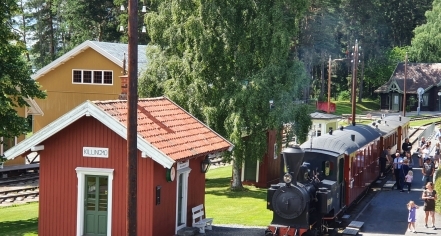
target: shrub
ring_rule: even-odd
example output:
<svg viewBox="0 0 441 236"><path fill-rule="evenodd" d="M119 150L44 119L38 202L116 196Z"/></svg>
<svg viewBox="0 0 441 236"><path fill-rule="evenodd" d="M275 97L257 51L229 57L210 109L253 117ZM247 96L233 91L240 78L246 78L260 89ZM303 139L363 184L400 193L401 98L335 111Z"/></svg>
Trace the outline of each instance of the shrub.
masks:
<svg viewBox="0 0 441 236"><path fill-rule="evenodd" d="M438 213L441 213L441 169L438 169L436 172L435 187L434 189L436 190L438 198L436 202L436 207L435 211Z"/></svg>
<svg viewBox="0 0 441 236"><path fill-rule="evenodd" d="M346 101L350 100L351 95L349 91L347 90L343 91L341 91L338 96L338 101Z"/></svg>

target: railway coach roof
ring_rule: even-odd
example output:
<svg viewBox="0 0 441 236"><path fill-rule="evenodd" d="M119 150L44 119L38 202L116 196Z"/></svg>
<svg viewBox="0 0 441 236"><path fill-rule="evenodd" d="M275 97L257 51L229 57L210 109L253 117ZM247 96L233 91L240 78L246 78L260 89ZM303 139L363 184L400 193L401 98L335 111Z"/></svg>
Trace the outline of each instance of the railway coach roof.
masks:
<svg viewBox="0 0 441 236"><path fill-rule="evenodd" d="M319 137L315 137L311 140L309 140L300 146L307 152L325 151L332 152L336 154L336 156L340 155L346 152L348 153L352 153L374 140L378 138L385 132L373 126L363 125L357 125L355 126L348 126L341 130L335 130L332 135L328 134L325 134ZM355 138L353 142L352 138L353 134ZM310 148L312 143L312 149Z"/></svg>

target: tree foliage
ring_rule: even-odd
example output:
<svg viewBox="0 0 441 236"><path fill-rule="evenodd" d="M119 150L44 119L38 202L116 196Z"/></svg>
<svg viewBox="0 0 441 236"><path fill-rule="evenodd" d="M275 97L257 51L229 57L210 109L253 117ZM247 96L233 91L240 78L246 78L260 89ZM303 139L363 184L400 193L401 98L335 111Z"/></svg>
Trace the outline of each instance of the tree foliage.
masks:
<svg viewBox="0 0 441 236"><path fill-rule="evenodd" d="M38 84L30 78L30 66L25 59L26 48L19 39L19 35L13 33L12 28L13 23L11 20L12 16L19 10L15 0L3 0L0 6L0 18L1 22L0 29L0 92L3 94L0 97L0 136L8 138L20 135L28 131L28 124L26 118L19 116L14 108L27 106L25 98L45 98L45 93L39 90Z"/></svg>
<svg viewBox="0 0 441 236"><path fill-rule="evenodd" d="M427 23L426 23L415 28L415 37L412 39L411 52L409 56L411 57L413 61L422 62L440 62L441 58L441 30L440 26L441 22L440 16L441 12L441 0L434 0L432 10L426 12Z"/></svg>
<svg viewBox="0 0 441 236"><path fill-rule="evenodd" d="M148 54L152 63L145 76L140 82L140 96L155 96L164 94L205 122L216 131L230 140L235 145L234 156L236 170L246 157L261 158L266 151L266 130L270 129L281 130L283 123L294 122L296 107L293 102L302 87L307 81L302 64L290 51L297 33L298 16L304 11L307 1L248 1L244 0L218 1L178 1L168 0L159 2L157 11L150 12L147 16L147 28L152 41ZM300 117L305 116L305 126L310 126L309 113L297 113ZM270 108L270 101L273 101L274 107ZM295 122L303 122L302 118Z"/></svg>

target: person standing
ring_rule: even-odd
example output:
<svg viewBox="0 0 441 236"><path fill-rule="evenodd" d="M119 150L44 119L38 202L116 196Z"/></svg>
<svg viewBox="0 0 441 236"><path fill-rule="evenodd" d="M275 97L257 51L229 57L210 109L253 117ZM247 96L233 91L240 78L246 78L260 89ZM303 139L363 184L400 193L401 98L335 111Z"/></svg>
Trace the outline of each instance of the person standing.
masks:
<svg viewBox="0 0 441 236"><path fill-rule="evenodd" d="M437 169L439 165L439 161L441 154L441 145L438 141L438 143L436 143L435 148L435 152L434 159L435 169Z"/></svg>
<svg viewBox="0 0 441 236"><path fill-rule="evenodd" d="M402 145L403 157L407 152L411 152L412 145L409 140L409 138L406 138Z"/></svg>
<svg viewBox="0 0 441 236"><path fill-rule="evenodd" d="M401 157L399 152L397 152L396 155L395 159L394 157L393 167L396 183L397 190L403 191L403 183L402 181L404 178L403 172L401 168L402 168L403 158Z"/></svg>
<svg viewBox="0 0 441 236"><path fill-rule="evenodd" d="M436 230L435 223L435 202L437 199L437 195L436 190L433 189L433 183L429 181L426 185L426 190L423 192L422 197L423 201L424 199L425 222L425 227L428 228L428 218L430 214L432 221L432 227L435 231Z"/></svg>
<svg viewBox="0 0 441 236"><path fill-rule="evenodd" d="M424 160L425 162L422 169L423 179L423 180L426 186L428 183L433 181L433 177L434 171L435 170L434 165L430 158L425 158Z"/></svg>
<svg viewBox="0 0 441 236"><path fill-rule="evenodd" d="M424 155L423 151L425 150L426 146L426 142L425 137L421 137L421 141L420 139L418 148L419 156L419 164L420 168L422 167L424 163L423 164Z"/></svg>
<svg viewBox="0 0 441 236"><path fill-rule="evenodd" d="M439 142L441 142L441 129L440 127L435 135L435 139L438 139Z"/></svg>
<svg viewBox="0 0 441 236"><path fill-rule="evenodd" d="M386 167L386 163L390 160L389 159L390 146L386 148L388 149L384 149L381 154L379 158L380 174L380 179L384 179L386 175L387 171Z"/></svg>
<svg viewBox="0 0 441 236"><path fill-rule="evenodd" d="M411 232L416 233L415 223L416 221L416 209L420 208L413 202L415 201L409 201L409 202L407 205L407 209L409 210L408 219L408 231ZM412 229L413 227L413 231Z"/></svg>
<svg viewBox="0 0 441 236"><path fill-rule="evenodd" d="M405 184L406 184L408 189L408 193L410 193L411 189L411 187L413 179L413 171L411 170L410 169L405 177Z"/></svg>

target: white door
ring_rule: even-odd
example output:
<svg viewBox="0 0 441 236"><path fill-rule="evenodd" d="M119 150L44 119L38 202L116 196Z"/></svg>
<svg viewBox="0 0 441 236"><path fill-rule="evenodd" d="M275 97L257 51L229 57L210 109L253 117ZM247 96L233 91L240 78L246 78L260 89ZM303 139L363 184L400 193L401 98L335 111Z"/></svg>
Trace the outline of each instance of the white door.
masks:
<svg viewBox="0 0 441 236"><path fill-rule="evenodd" d="M177 188L176 205L176 228L175 232L176 234L178 230L183 228L187 226L187 208L188 186L188 177L191 170L189 167L185 167L180 169L178 164L177 176L176 181Z"/></svg>

